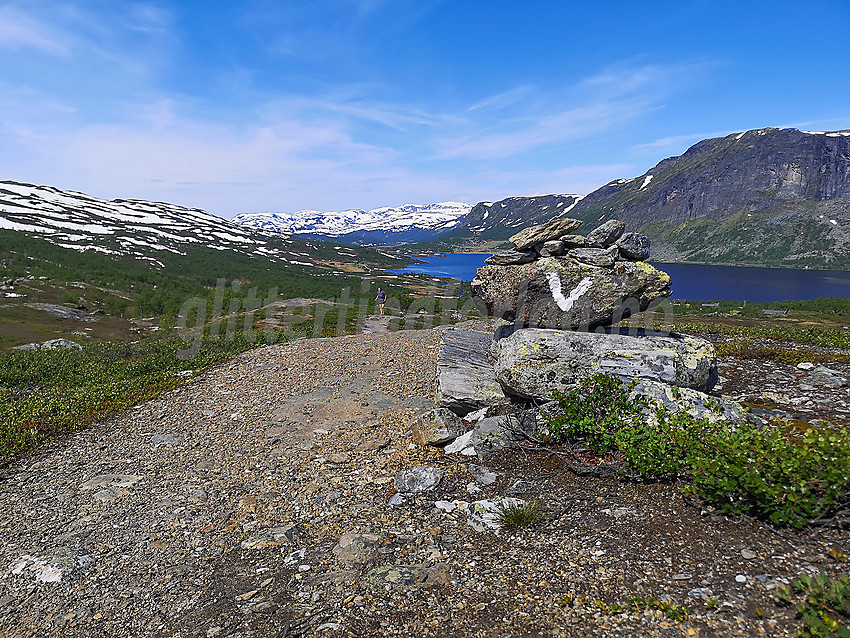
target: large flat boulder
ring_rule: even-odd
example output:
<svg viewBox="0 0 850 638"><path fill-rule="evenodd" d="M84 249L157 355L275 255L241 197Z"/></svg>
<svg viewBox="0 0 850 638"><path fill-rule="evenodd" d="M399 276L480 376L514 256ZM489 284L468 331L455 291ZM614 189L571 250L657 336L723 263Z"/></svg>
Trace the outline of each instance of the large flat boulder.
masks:
<svg viewBox="0 0 850 638"><path fill-rule="evenodd" d="M582 222L579 220L568 218L550 220L546 223L526 228L517 233L509 238L509 241L514 244L517 250L522 251L528 250L546 241L557 239L562 235L566 235L581 226Z"/></svg>
<svg viewBox="0 0 850 638"><path fill-rule="evenodd" d="M518 330L494 343L492 349L495 360L495 374L506 393L539 401L550 400L552 389L567 392L583 379L598 373L630 379L644 379L705 392L712 388L717 378L716 353L712 343L695 337L673 333L640 333L634 336L613 329L603 333L589 332L574 332L532 328Z"/></svg>
<svg viewBox="0 0 850 638"><path fill-rule="evenodd" d="M562 257L544 257L531 263L518 265L486 265L478 270L472 282L472 295L484 302L491 316L519 322L526 326L567 330L583 329L612 324L632 314L645 310L653 303L669 296L671 292L669 275L644 262L617 262L613 268L599 268Z"/></svg>
<svg viewBox="0 0 850 638"><path fill-rule="evenodd" d="M493 367L488 358L488 350L492 340L492 333L458 328L448 328L442 331L437 363L437 381L436 400L437 406L447 408L459 416L463 416L473 411L505 399L505 395L495 377Z"/></svg>

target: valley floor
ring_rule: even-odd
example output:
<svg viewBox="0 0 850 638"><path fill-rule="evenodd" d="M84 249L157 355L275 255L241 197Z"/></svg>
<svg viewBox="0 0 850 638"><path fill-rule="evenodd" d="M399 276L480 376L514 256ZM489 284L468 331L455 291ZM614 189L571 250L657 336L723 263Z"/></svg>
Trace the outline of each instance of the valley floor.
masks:
<svg viewBox="0 0 850 638"><path fill-rule="evenodd" d="M471 459L447 456L439 449L412 446L409 425L418 414L432 407L439 330L422 330L298 341L255 349L205 371L184 386L87 430L54 442L0 474L0 531L5 541L0 548L0 634L7 636L481 636L796 636L801 624L793 609L776 605L775 588L804 572L848 573L847 564L831 559L828 548L847 548L850 534L835 532L782 533L748 517L728 518L685 501L675 485L629 484L572 475L553 455L521 449L500 453L483 461L499 477L490 485L477 485L467 466ZM436 510L434 501L471 500L500 495L535 497L543 503L546 517L517 532L475 532L464 515ZM727 361L726 385L743 393L792 394L799 375L789 366L760 371L739 384L736 364ZM445 473L437 489L390 506L396 472L414 466L438 467ZM674 602L670 618L655 607L611 611L632 597ZM840 417L848 397L846 388L832 388L831 412ZM345 533L361 534L346 548L334 550Z"/></svg>

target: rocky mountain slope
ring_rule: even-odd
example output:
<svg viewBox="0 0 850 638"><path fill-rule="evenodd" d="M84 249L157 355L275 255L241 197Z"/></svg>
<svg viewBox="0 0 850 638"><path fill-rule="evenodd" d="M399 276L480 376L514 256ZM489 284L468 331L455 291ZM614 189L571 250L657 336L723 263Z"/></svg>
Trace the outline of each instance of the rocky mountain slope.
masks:
<svg viewBox="0 0 850 638"><path fill-rule="evenodd" d="M431 204L409 204L397 207L383 207L371 210L352 209L339 212L325 212L306 210L293 213L266 213L237 215L233 221L242 226L286 234L294 234L320 239L334 239L348 243L396 244L423 241L434 238L459 225L473 207L469 204L454 202L444 202Z"/></svg>
<svg viewBox="0 0 850 638"><path fill-rule="evenodd" d="M566 215L583 198L579 195L568 194L525 197L511 197L495 202L482 202L475 205L464 219L457 226L421 248L430 248L445 252L474 249L487 250L505 243L509 237L524 227L542 223L556 217Z"/></svg>
<svg viewBox="0 0 850 638"><path fill-rule="evenodd" d="M569 214L586 222L586 228L593 228L600 220L616 218L626 223L627 230L644 233L653 241L653 256L656 260L843 269L850 268L850 131L816 132L770 128L743 132L700 142L680 156L667 158L638 178L616 180L584 197Z"/></svg>
<svg viewBox="0 0 850 638"><path fill-rule="evenodd" d="M92 250L108 254L145 256L153 250L182 254L187 244L201 245L220 250L248 250L274 255L267 238L231 222L202 211L167 203L128 199L104 200L73 191L66 191L50 187L3 180L0 184L0 228L27 232L64 247L79 250Z"/></svg>
<svg viewBox="0 0 850 638"><path fill-rule="evenodd" d="M371 258L386 261L375 253L365 254L364 249L324 245L320 248L301 239L258 228L250 228L202 211L167 203L128 199L104 200L78 192L11 181L0 181L0 231L14 231L80 252L96 252L115 257L128 257L145 262L156 268L162 268L174 256L198 258L198 253L211 254L214 261L223 261L225 256L272 261L276 266L298 270L315 266L320 262L356 262Z"/></svg>

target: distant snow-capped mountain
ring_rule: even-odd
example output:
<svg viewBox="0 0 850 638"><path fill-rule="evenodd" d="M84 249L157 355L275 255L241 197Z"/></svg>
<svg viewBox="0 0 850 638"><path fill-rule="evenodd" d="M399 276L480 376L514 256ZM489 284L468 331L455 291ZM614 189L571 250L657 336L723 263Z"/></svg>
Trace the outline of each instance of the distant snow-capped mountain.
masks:
<svg viewBox="0 0 850 638"><path fill-rule="evenodd" d="M293 213L265 213L237 215L232 221L243 226L288 234L306 235L319 238L331 238L350 243L401 243L426 240L441 235L459 225L472 209L472 205L456 202L444 202L431 204L409 204L397 207L383 207L371 210L347 210L339 212L325 212L306 210Z"/></svg>
<svg viewBox="0 0 850 638"><path fill-rule="evenodd" d="M158 263L150 254L159 251L182 254L189 245L261 255L283 262L307 261L304 255L289 253L282 249L287 245L279 235L248 228L200 210L172 204L131 199L103 200L78 192L11 181L0 181L0 228L29 233L61 246L82 251L90 250L108 254L132 256Z"/></svg>

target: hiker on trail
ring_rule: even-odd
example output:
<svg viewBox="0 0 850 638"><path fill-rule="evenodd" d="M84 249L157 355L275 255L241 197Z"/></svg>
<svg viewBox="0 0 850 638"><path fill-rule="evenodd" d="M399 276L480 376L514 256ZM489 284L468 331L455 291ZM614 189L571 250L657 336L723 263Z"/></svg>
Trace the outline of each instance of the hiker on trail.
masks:
<svg viewBox="0 0 850 638"><path fill-rule="evenodd" d="M379 286L376 298L380 311L380 315L383 316L385 313L385 305L387 297L386 293Z"/></svg>

